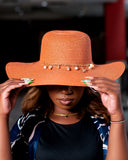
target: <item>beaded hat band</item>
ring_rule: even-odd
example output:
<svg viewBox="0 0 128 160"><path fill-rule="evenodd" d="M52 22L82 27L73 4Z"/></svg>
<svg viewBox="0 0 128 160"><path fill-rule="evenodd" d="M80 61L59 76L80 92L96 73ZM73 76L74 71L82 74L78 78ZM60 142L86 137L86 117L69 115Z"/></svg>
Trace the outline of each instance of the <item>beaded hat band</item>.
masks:
<svg viewBox="0 0 128 160"><path fill-rule="evenodd" d="M43 67L43 69L47 69L51 70L55 68L60 69L64 69L68 71L76 70L76 71L80 70L84 72L85 72L93 68L94 68L94 64L90 64L80 65L73 65L59 64L44 64Z"/></svg>
<svg viewBox="0 0 128 160"><path fill-rule="evenodd" d="M107 64L98 65L94 64L92 59L91 42L90 38L86 33L78 31L70 30L63 31L53 30L55 31L50 31L45 34L44 35L42 39L40 56L39 61L31 63L11 62L6 65L6 72L9 78L14 78L18 79L25 78L29 78L34 79L34 82L30 84L30 86L43 85L57 85L80 86L87 86L81 82L86 76L97 77L105 77L110 79L115 80L121 76L121 75L124 71L125 67L123 63L121 62L114 62Z"/></svg>

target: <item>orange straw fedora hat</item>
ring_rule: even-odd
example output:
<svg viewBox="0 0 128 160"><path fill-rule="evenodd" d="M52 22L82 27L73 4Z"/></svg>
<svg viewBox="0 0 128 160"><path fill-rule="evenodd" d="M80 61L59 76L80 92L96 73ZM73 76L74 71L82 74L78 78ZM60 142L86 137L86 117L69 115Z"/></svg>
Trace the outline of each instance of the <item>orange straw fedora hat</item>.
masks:
<svg viewBox="0 0 128 160"><path fill-rule="evenodd" d="M91 41L88 35L80 31L76 31L68 30L64 31L54 30L55 31L50 31L45 34L42 39L41 49L40 60L32 63L10 62L6 65L6 71L9 78L19 78L17 79L26 78L30 78L34 79L34 83L30 84L30 86L43 85L58 85L81 86L87 86L80 81L84 79L85 79L86 76L97 77L105 77L114 80L118 79L124 71L125 67L123 63L121 62L113 62L108 64L98 65L94 64L92 60L91 43Z"/></svg>

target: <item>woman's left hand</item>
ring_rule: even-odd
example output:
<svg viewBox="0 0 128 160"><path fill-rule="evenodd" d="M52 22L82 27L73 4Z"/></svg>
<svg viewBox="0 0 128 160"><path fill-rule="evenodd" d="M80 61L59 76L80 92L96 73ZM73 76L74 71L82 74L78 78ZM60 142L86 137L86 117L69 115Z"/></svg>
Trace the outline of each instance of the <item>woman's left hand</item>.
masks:
<svg viewBox="0 0 128 160"><path fill-rule="evenodd" d="M86 81L88 86L92 88L93 88L100 93L102 102L103 104L107 109L110 115L112 121L113 120L122 120L123 116L123 111L121 103L120 85L120 84L116 82L106 78L102 77L87 77L87 80L89 81Z"/></svg>

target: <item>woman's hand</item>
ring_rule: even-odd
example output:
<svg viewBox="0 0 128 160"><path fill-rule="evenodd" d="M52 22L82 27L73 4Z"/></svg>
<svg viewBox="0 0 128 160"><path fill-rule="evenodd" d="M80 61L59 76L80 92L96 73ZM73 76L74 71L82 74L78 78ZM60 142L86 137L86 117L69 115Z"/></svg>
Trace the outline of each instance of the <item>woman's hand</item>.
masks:
<svg viewBox="0 0 128 160"><path fill-rule="evenodd" d="M102 102L106 108L107 108L109 113L110 113L111 119L112 120L122 120L123 118L123 112L121 102L120 87L119 83L116 82L108 79L107 78L95 77L87 77L87 81L86 79L85 81L89 87L93 88L99 92L100 93Z"/></svg>
<svg viewBox="0 0 128 160"><path fill-rule="evenodd" d="M24 86L24 82L23 80L11 79L1 84L0 85L0 159L3 160L12 160L11 148L10 143L9 128L8 119L10 111L11 111L15 104L17 96L19 92L23 87Z"/></svg>
<svg viewBox="0 0 128 160"><path fill-rule="evenodd" d="M1 84L0 85L0 115L8 115L12 109L15 105L18 94L24 86L28 84L24 79L10 79L5 82Z"/></svg>
<svg viewBox="0 0 128 160"><path fill-rule="evenodd" d="M33 80L28 78L23 78L25 79L10 79L5 82L1 84L0 85L0 160L10 160L14 159L12 158L10 142L9 128L8 117L9 119L9 114L14 106L15 106L16 101L18 94L21 90L24 87L30 83L34 82Z"/></svg>

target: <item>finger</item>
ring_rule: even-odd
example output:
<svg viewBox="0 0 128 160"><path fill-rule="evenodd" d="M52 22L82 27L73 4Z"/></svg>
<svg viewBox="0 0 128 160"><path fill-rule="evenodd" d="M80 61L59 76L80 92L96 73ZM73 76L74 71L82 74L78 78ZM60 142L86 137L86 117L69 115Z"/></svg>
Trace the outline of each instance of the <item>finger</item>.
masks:
<svg viewBox="0 0 128 160"><path fill-rule="evenodd" d="M14 95L15 92L13 91L19 88L22 88L22 86L17 84L18 85L14 84L16 85L11 85L6 88L2 91L1 95L3 98L4 99L8 98L11 94L12 96L12 92Z"/></svg>
<svg viewBox="0 0 128 160"><path fill-rule="evenodd" d="M119 92L120 88L120 84L116 82L105 78L96 77L92 77L87 80L83 80L82 82L86 82L84 83L91 87L93 86L97 86L99 88L107 88L111 90L118 90Z"/></svg>
<svg viewBox="0 0 128 160"><path fill-rule="evenodd" d="M9 84L13 82L20 82L18 83L23 82L25 81L22 79L16 79L12 78L10 79L9 79L3 83L1 84L5 85Z"/></svg>
<svg viewBox="0 0 128 160"><path fill-rule="evenodd" d="M100 92L98 91L107 92L120 92L120 87L116 86L113 86L109 84L104 84L98 83L100 84L96 83L92 83L89 82L85 84L89 86L88 87L92 88L97 91Z"/></svg>
<svg viewBox="0 0 128 160"><path fill-rule="evenodd" d="M7 98L10 94L12 91L13 90L18 89L16 88L20 88L23 89L21 88L25 86L24 82L20 83L18 83L22 81L16 81L18 82L13 81L13 82L6 83L6 86L5 84L1 87L0 88L1 96L2 94L3 98Z"/></svg>
<svg viewBox="0 0 128 160"><path fill-rule="evenodd" d="M26 85L34 82L34 79L28 78L14 79L12 78L10 79L0 85L3 86L13 83L25 83Z"/></svg>
<svg viewBox="0 0 128 160"><path fill-rule="evenodd" d="M86 80L89 80L92 84L93 82L98 83L107 83L114 86L118 85L118 83L114 81L104 77L84 77L88 79Z"/></svg>
<svg viewBox="0 0 128 160"><path fill-rule="evenodd" d="M93 88L101 94L105 94L114 96L114 95L119 97L120 95L120 91L119 90L106 87L92 86L91 87Z"/></svg>
<svg viewBox="0 0 128 160"><path fill-rule="evenodd" d="M22 87L11 90L11 97L12 95L17 97L19 93L24 87L23 85Z"/></svg>
<svg viewBox="0 0 128 160"><path fill-rule="evenodd" d="M0 85L0 89L4 89L8 87L9 85L18 84L24 84L24 80L16 79L10 79L5 82L1 84Z"/></svg>
<svg viewBox="0 0 128 160"><path fill-rule="evenodd" d="M10 79L5 82L1 84L0 83L0 88L1 90L6 88L11 85L17 85L18 83L18 89L20 85L21 86L25 85L23 86L27 85L25 86L29 85L29 84L34 82L34 80L29 78L24 78L20 79Z"/></svg>
<svg viewBox="0 0 128 160"><path fill-rule="evenodd" d="M106 87L92 86L91 87L93 88L97 91L101 93L112 94L119 94L119 91L111 88Z"/></svg>
<svg viewBox="0 0 128 160"><path fill-rule="evenodd" d="M102 91L102 93L113 94L120 94L120 87L116 87L109 84L105 84L99 83L100 84L92 83L88 83L88 85L87 83L88 87L92 88L97 91L101 93Z"/></svg>
<svg viewBox="0 0 128 160"><path fill-rule="evenodd" d="M97 82L93 82L89 85L91 86L95 86L99 88L102 88L115 91L120 91L120 85L119 84L115 85L113 85L109 83L103 83Z"/></svg>

